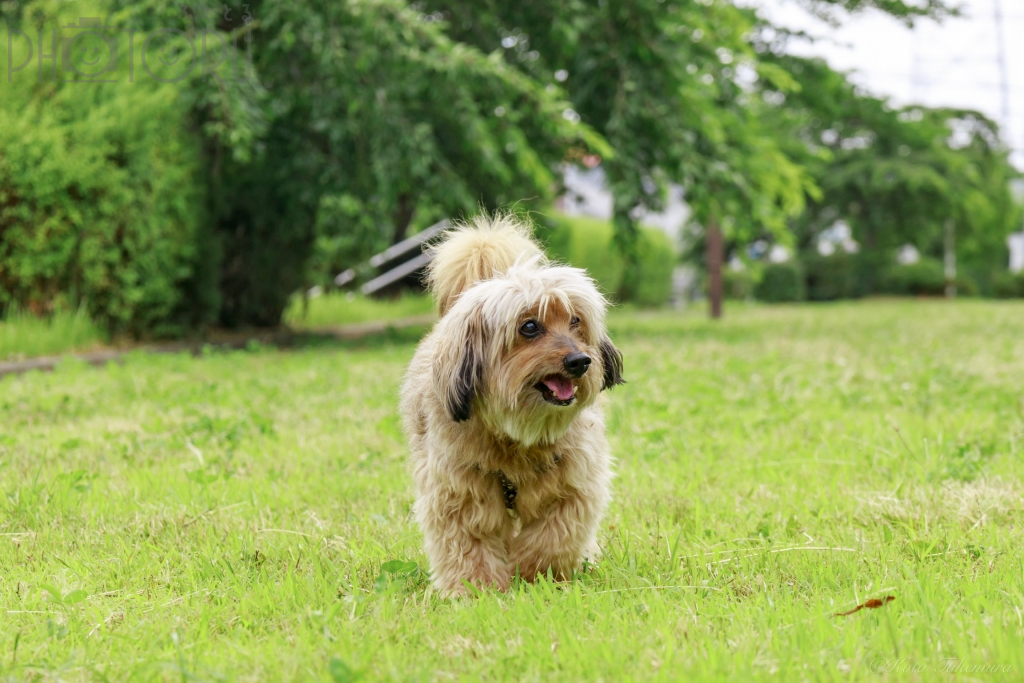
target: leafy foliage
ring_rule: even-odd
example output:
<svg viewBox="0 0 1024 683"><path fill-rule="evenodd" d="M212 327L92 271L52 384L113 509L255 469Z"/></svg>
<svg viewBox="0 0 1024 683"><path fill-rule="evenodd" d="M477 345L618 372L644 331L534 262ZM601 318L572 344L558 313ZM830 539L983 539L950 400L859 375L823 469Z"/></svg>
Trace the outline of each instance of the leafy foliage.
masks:
<svg viewBox="0 0 1024 683"><path fill-rule="evenodd" d="M12 78L0 103L0 308L51 314L63 301L74 306L83 300L94 318L113 331L171 333L197 321L204 313L195 301L185 301L183 286L191 278L197 259L197 238L205 219L199 143L186 126L189 103L178 85L155 82L75 84L59 63L58 79ZM24 7L27 34L37 27L63 26L87 8L77 7L74 14L58 2L43 1ZM23 64L29 56L26 42L13 40L13 65ZM8 54L0 55L5 72Z"/></svg>
<svg viewBox="0 0 1024 683"><path fill-rule="evenodd" d="M761 277L755 288L755 296L760 300L774 303L803 301L806 297L805 285L802 271L798 263L791 261L782 263L770 264L764 267Z"/></svg>
<svg viewBox="0 0 1024 683"><path fill-rule="evenodd" d="M765 60L793 75L796 85L787 91L768 91L773 105L765 110L767 124L778 131L786 154L808 169L822 195L808 197L807 210L790 223L800 249L813 251L822 232L844 220L867 255L867 263L885 264L897 248L910 242L924 255L942 257L947 221L952 221L958 260L965 268L990 268L1006 259L1006 235L1018 227L1022 211L1010 195L1010 181L1019 174L1010 164L996 124L974 111L915 107L894 110L886 100L860 93L846 77L819 60L797 58L784 54L784 35L759 44ZM868 289L878 288L882 272L864 272Z"/></svg>
<svg viewBox="0 0 1024 683"><path fill-rule="evenodd" d="M247 15L194 13L151 0L132 3L110 0L89 13L110 16L113 23L145 34L169 27L186 33L173 47L186 51L201 39L222 43L222 61L230 64L251 54L251 79L225 73L191 78L164 89L163 129L182 131L192 149L181 173L206 167L197 184L209 200L180 191L178 201L206 219L179 235L191 251L172 288L204 320L210 310L225 325L276 325L293 292L441 217L514 203L526 197L549 202L556 167L568 149L611 154L605 143L585 126L562 116L568 105L501 59L449 39L442 25L431 22L399 0L285 3L272 0L247 5ZM56 293L76 301L84 293L59 282L36 297L49 302ZM28 21L45 2L10 11L12 21ZM142 319L136 327L151 329L171 315L167 310ZM149 244L152 258L176 258L173 250ZM124 116L140 116L146 110L121 102ZM86 118L94 103L86 97L76 118ZM109 316L120 321L126 315L116 310ZM53 23L52 13L37 20ZM177 178L164 170L168 184ZM95 308L106 316L106 303Z"/></svg>
<svg viewBox="0 0 1024 683"><path fill-rule="evenodd" d="M1021 214L1004 187L1013 175L992 123L974 112L913 109L893 112L884 101L857 93L844 75L786 54L783 33L771 34L755 13L728 0L619 0L612 2L499 3L492 0L306 0L257 0L241 11L197 12L153 0L94 0L71 11L53 0L0 5L7 23L35 31L88 13L137 32L137 45L164 28L181 32L163 46L181 51L203 40L223 67L210 78L203 68L175 83L140 81L83 87L21 79L5 100L0 138L0 303L42 312L82 301L110 330L164 334L215 321L232 326L277 324L292 295L440 218L511 205L522 211L547 204L558 188L560 165L600 155L614 200L614 241L623 259L621 274L609 273L621 300L662 301L666 278L645 279L658 246L637 226L638 209L660 209L669 184L682 184L697 227L718 227L733 246L767 235L807 251L821 231L845 216L872 257L909 240L927 255L938 256L946 218L953 217L963 266L975 273L1004 255L1003 238ZM873 6L907 22L952 12L942 0L804 0L813 11L832 18ZM865 276L876 287L883 270L880 266Z"/></svg>
<svg viewBox="0 0 1024 683"><path fill-rule="evenodd" d="M806 254L801 260L806 284L807 298L812 301L827 301L859 297L865 293L861 277L863 268L864 259L858 255L840 252L826 256L814 253Z"/></svg>
<svg viewBox="0 0 1024 683"><path fill-rule="evenodd" d="M995 276L992 283L993 295L999 298L1024 298L1024 272L1014 273L1007 271L1002 271Z"/></svg>
<svg viewBox="0 0 1024 683"><path fill-rule="evenodd" d="M946 285L946 280L942 262L936 259L926 257L913 264L894 264L885 272L882 282L881 290L886 293L902 295L925 295L938 296L944 293Z"/></svg>
<svg viewBox="0 0 1024 683"><path fill-rule="evenodd" d="M254 162L228 165L223 175L230 191L220 212L219 231L234 259L224 270L225 322L276 323L292 291L309 281L308 261L315 243L318 247L318 274L328 274L403 237L409 228L480 208L493 209L527 197L546 199L553 183L553 169L567 146L578 144L604 149L600 139L562 117L566 104L500 59L448 38L441 23L424 21L418 12L395 0L317 1L300 3L272 0L256 4L260 25L255 41L256 69L267 96L269 126L265 149Z"/></svg>
<svg viewBox="0 0 1024 683"><path fill-rule="evenodd" d="M724 294L725 298L734 300L745 301L753 298L755 285L754 275L749 268L739 269L728 268L723 271Z"/></svg>
<svg viewBox="0 0 1024 683"><path fill-rule="evenodd" d="M426 4L450 22L453 35L488 52L505 52L516 67L552 88L563 89L580 119L604 137L615 155L603 161L614 200L616 239L629 256L635 256L635 208L660 209L665 188L671 181L683 184L700 221L712 214L736 220L750 215L750 222L785 230L781 218L800 207L806 185L801 170L784 157L757 124L756 112L739 82L739 75L753 71L754 54L746 38L754 16L726 2L636 0L593 4L577 1L546 3L502 3L491 0L466 0Z"/></svg>
<svg viewBox="0 0 1024 683"><path fill-rule="evenodd" d="M636 249L638 263L632 266L615 243L613 225L608 222L590 218L557 216L552 218L553 228L542 232L541 236L547 243L549 253L555 258L584 269L597 281L601 289L614 300L636 303L642 306L657 306L667 302L671 294L671 279L676 260L673 246L665 233L657 229L643 226L639 228Z"/></svg>

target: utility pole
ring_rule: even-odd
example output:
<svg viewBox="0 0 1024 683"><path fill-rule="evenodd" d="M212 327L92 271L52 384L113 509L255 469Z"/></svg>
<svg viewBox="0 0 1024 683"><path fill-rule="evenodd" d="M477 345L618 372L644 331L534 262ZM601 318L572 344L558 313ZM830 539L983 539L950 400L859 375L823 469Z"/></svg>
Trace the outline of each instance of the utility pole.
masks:
<svg viewBox="0 0 1024 683"><path fill-rule="evenodd" d="M723 289L722 269L724 261L724 239L716 217L712 217L707 221L706 234L706 261L709 277L709 295L710 315L712 319L719 319L722 315Z"/></svg>
<svg viewBox="0 0 1024 683"><path fill-rule="evenodd" d="M957 293L955 282L956 278L955 230L955 224L952 218L948 218L945 223L944 266L944 271L946 283L945 293L947 298L955 298Z"/></svg>

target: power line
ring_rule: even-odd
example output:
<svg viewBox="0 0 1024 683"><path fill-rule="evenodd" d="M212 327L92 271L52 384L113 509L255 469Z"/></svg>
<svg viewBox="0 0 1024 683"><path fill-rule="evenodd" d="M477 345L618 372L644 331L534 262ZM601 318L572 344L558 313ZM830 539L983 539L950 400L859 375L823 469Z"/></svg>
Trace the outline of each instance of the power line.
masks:
<svg viewBox="0 0 1024 683"><path fill-rule="evenodd" d="M940 22L916 21L911 34L896 38L899 27L886 26L874 31L876 18L846 34L844 26L831 28L820 41L811 41L799 47L798 52L825 57L833 67L846 63L838 69L848 73L854 83L870 92L890 96L894 103L977 109L998 123L1004 143L1014 150L1015 164L1024 168L1024 73L1024 62L1020 59L1024 45L1024 24L1024 0L960 0L962 12L959 17ZM781 4L787 0L745 0L757 4ZM880 58L887 52L889 59Z"/></svg>

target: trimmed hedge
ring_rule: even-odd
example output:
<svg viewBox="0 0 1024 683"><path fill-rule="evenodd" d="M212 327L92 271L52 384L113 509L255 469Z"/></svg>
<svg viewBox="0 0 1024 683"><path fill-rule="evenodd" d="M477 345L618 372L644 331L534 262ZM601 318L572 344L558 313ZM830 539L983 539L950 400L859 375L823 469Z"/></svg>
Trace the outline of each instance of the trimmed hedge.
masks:
<svg viewBox="0 0 1024 683"><path fill-rule="evenodd" d="M855 298L875 293L909 296L939 296L944 294L946 285L944 267L941 260L929 257L922 258L918 263L906 265L879 263L878 255L861 253L853 254L839 253L828 256L807 253L801 260L805 273L808 299L812 301L826 301ZM955 281L958 296L974 297L983 293L975 274L962 267ZM986 277L986 295L995 285L994 280L990 287Z"/></svg>
<svg viewBox="0 0 1024 683"><path fill-rule="evenodd" d="M162 84L149 77L130 84L125 73L118 83L48 83L43 86L32 69L12 77L0 99L0 313L17 310L40 314L84 305L93 320L111 331L161 335L176 334L210 314L216 298L191 288L201 256L199 245L207 221L205 183L200 139L189 123L190 104L184 93L185 84ZM79 16L103 16L97 3L69 6L54 2L34 2L30 7L46 25L66 25ZM29 52L25 40L14 40L11 58L15 64L23 64ZM0 51L0 72L6 67L7 51Z"/></svg>
<svg viewBox="0 0 1024 683"><path fill-rule="evenodd" d="M553 258L587 270L590 276L595 279L603 292L612 298L617 296L622 282L625 265L623 259L613 251L613 227L610 222L584 217L551 217L549 229L538 231L539 236L546 244L548 253Z"/></svg>
<svg viewBox="0 0 1024 683"><path fill-rule="evenodd" d="M625 269L620 294L623 299L646 307L653 307L663 305L669 301L672 291L672 276L677 260L675 252L668 236L659 229L641 227L637 248L638 252L639 266L636 270Z"/></svg>
<svg viewBox="0 0 1024 683"><path fill-rule="evenodd" d="M943 263L938 259L930 257L922 257L917 263L912 264L891 266L883 275L881 283L881 291L886 294L918 296L939 296L944 294L946 286L946 281Z"/></svg>
<svg viewBox="0 0 1024 683"><path fill-rule="evenodd" d="M48 98L38 98L10 83L0 106L0 308L50 314L63 303L75 307L84 302L93 319L112 331L174 333L193 321L185 320L184 284L193 276L205 203L198 140L186 131L183 107L174 87L150 87L140 84L64 88Z"/></svg>
<svg viewBox="0 0 1024 683"><path fill-rule="evenodd" d="M727 267L723 269L723 283L724 295L726 299L744 301L753 298L755 285L753 276L749 269L737 270Z"/></svg>
<svg viewBox="0 0 1024 683"><path fill-rule="evenodd" d="M666 304L671 296L672 273L676 264L676 256L669 238L663 231L654 228L640 227L637 248L640 265L635 271L627 272L624 258L613 240L613 228L610 222L592 218L557 216L551 219L552 226L546 230L539 230L539 235L546 243L549 254L554 258L587 270L607 295L614 300L635 303L642 306L656 306Z"/></svg>
<svg viewBox="0 0 1024 683"><path fill-rule="evenodd" d="M806 299L806 292L803 273L798 263L793 261L783 263L769 264L762 271L762 276L755 289L755 295L758 300L774 303L802 301Z"/></svg>
<svg viewBox="0 0 1024 683"><path fill-rule="evenodd" d="M1024 298L1024 271L1016 273L1012 273L1008 271L1003 271L993 275L991 281L993 297L1004 299L1019 298Z"/></svg>
<svg viewBox="0 0 1024 683"><path fill-rule="evenodd" d="M966 297L976 297L981 296L981 289L977 281L969 275L965 274L958 274L954 284L956 288L957 296Z"/></svg>
<svg viewBox="0 0 1024 683"><path fill-rule="evenodd" d="M831 301L841 299L855 298L863 295L865 291L861 269L861 260L858 255L843 252L825 256L814 254L806 254L801 261L803 267L806 284L807 299L811 301Z"/></svg>

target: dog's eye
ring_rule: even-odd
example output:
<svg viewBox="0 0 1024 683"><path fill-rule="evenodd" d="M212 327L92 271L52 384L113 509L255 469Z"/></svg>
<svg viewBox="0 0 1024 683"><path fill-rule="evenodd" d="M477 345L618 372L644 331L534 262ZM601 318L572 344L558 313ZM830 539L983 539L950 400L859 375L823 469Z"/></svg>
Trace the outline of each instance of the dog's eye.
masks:
<svg viewBox="0 0 1024 683"><path fill-rule="evenodd" d="M578 327L580 324L580 318L576 316L571 317L570 326L573 327Z"/></svg>
<svg viewBox="0 0 1024 683"><path fill-rule="evenodd" d="M533 338L539 335L541 331L539 323L534 320L528 320L520 327L520 333L527 338Z"/></svg>

